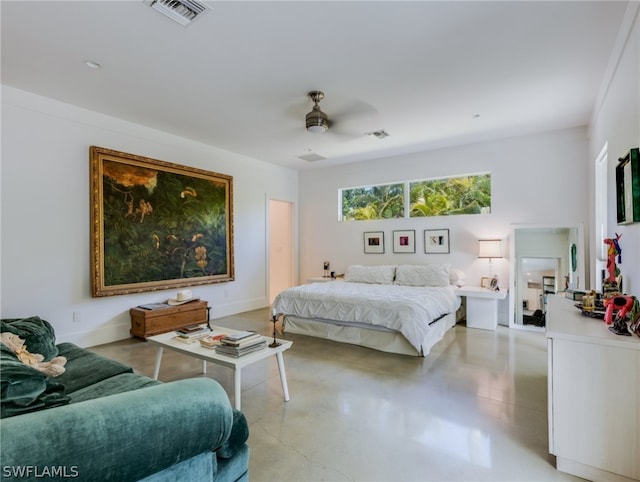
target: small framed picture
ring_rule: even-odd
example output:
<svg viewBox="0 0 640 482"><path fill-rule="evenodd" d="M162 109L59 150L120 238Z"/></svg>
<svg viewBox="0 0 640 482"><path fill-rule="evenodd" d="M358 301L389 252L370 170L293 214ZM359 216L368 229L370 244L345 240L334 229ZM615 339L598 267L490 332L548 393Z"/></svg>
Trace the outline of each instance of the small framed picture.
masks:
<svg viewBox="0 0 640 482"><path fill-rule="evenodd" d="M482 277L481 280L481 287L483 288L490 289L491 287L492 282L493 278L491 277Z"/></svg>
<svg viewBox="0 0 640 482"><path fill-rule="evenodd" d="M380 231L374 232L364 232L364 254L384 254L384 232Z"/></svg>
<svg viewBox="0 0 640 482"><path fill-rule="evenodd" d="M397 230L393 232L393 253L415 253L415 230Z"/></svg>
<svg viewBox="0 0 640 482"><path fill-rule="evenodd" d="M446 254L450 253L449 238L449 229L442 229L438 230L424 230L424 246L425 254Z"/></svg>

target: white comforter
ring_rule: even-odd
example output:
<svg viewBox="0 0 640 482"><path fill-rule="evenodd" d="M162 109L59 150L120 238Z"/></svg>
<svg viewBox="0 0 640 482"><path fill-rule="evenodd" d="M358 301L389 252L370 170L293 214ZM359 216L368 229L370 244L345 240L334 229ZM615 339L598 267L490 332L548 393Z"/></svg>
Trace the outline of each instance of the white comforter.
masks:
<svg viewBox="0 0 640 482"><path fill-rule="evenodd" d="M428 337L429 323L443 315L453 312L460 306L460 299L455 293L453 287L419 287L384 284L373 284L337 281L321 283L313 283L288 289L277 295L271 308L275 315L293 315L305 318L316 318L349 322L358 322L382 326L402 333L418 352Z"/></svg>

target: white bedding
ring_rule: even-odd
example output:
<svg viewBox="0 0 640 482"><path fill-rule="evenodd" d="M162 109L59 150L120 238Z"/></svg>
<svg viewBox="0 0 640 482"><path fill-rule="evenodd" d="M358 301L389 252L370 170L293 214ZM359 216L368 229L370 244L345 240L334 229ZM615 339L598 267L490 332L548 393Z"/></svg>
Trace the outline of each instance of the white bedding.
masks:
<svg viewBox="0 0 640 482"><path fill-rule="evenodd" d="M336 281L321 283L313 283L288 289L276 296L271 309L275 315L294 315L299 317L365 323L388 328L400 332L420 353L427 342L430 328L429 324L443 315L456 311L460 305L460 298L456 295L453 287L423 287Z"/></svg>

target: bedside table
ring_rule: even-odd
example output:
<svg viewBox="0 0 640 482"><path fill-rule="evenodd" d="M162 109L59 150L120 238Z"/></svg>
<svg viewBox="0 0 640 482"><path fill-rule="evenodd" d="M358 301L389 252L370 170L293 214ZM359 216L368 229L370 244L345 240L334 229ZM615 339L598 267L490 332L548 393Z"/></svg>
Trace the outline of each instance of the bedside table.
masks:
<svg viewBox="0 0 640 482"><path fill-rule="evenodd" d="M324 282L335 281L335 278L327 277L311 277L306 279L307 284L313 283Z"/></svg>
<svg viewBox="0 0 640 482"><path fill-rule="evenodd" d="M467 300L466 308L467 314L467 327L490 330L495 330L497 326L498 310L498 300L506 299L507 291L495 291L484 288L472 286L464 286L456 289L456 293L460 296L465 296Z"/></svg>

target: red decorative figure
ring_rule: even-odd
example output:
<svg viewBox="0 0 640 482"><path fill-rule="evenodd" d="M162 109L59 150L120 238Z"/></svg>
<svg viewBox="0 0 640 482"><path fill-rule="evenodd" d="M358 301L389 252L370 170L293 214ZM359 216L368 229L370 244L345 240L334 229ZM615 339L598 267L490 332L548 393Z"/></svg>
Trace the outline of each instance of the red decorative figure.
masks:
<svg viewBox="0 0 640 482"><path fill-rule="evenodd" d="M604 243L608 245L607 262L606 268L610 276L605 280L615 284L617 275L619 275L619 270L616 265L616 255L618 258L618 263L621 263L621 249L619 244L619 240L621 236L616 233L615 238L605 238Z"/></svg>

